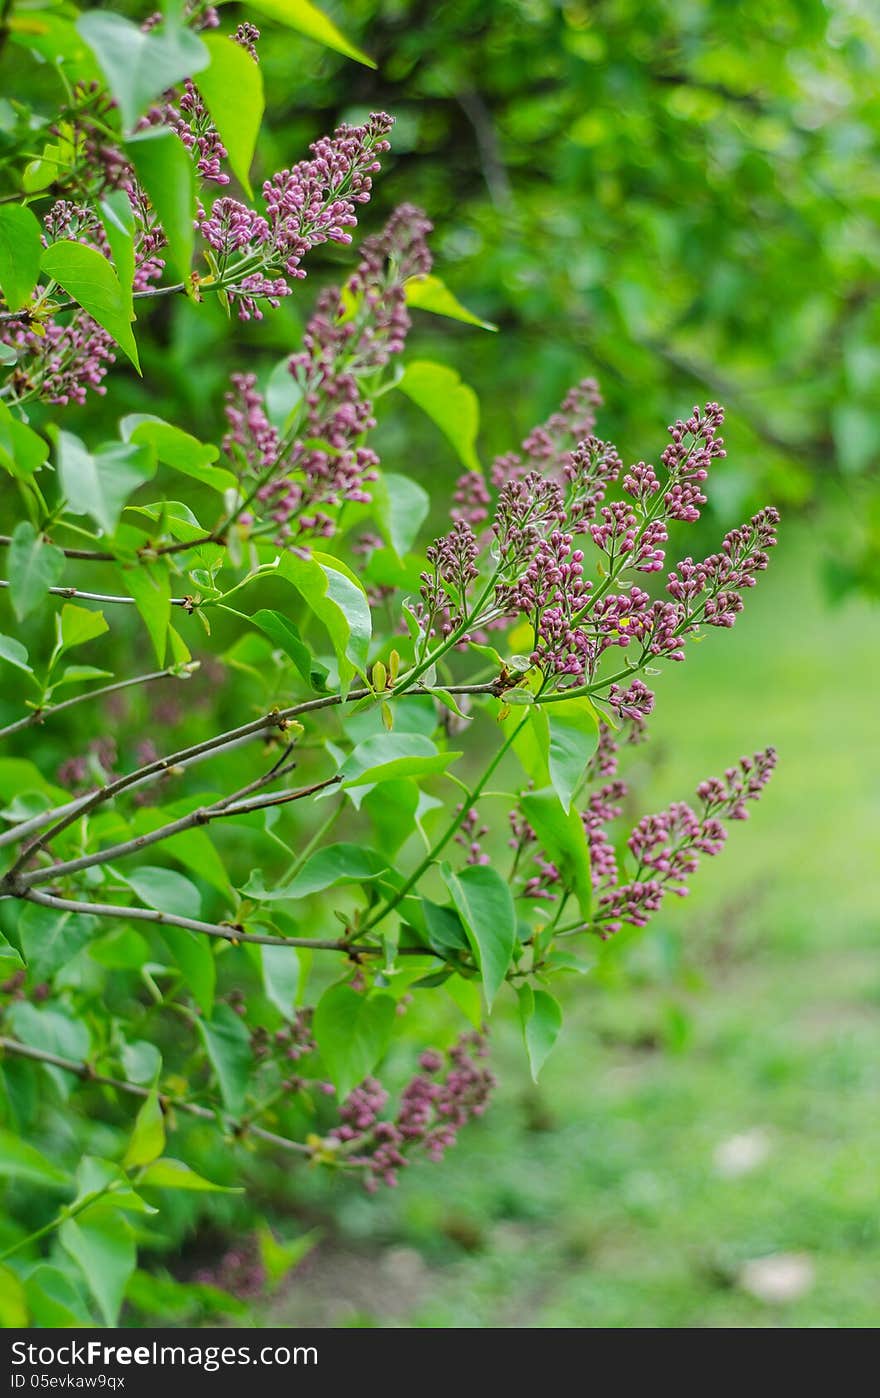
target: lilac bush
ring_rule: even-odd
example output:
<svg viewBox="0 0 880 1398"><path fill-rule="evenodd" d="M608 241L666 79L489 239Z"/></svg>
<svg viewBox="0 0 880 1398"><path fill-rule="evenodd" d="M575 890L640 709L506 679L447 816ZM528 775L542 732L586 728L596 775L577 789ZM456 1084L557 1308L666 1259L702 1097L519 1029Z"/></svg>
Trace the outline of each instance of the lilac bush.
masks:
<svg viewBox="0 0 880 1398"><path fill-rule="evenodd" d="M776 542L777 511L762 509L703 560L679 556L724 454L722 408L712 401L673 422L654 462L636 461L597 434L602 395L591 377L572 387L557 412L483 472L463 426L474 397L448 367L407 353L414 313L475 320L433 272L428 216L407 202L361 239L350 276L312 298L302 338L273 368L243 361L216 407L215 443L147 412L123 415L113 442L81 440L60 410L109 391L139 362L133 326L165 297L218 298L236 322L258 319L301 290L308 256L323 243L350 244L390 141L390 116L340 126L250 196L240 130L227 126L215 99L221 78L259 94L258 30L247 22L225 36L214 12L195 6L187 28L155 16L128 37L148 45L160 32L184 54L176 83L131 102L91 14L79 28L106 83L74 82L58 123L70 150L48 184L25 198L12 162L13 198L0 205L1 462L8 482L0 662L21 681L4 702L0 895L5 1121L36 1141L29 1169L72 1196L57 1212L26 1206L2 1258L13 1294L38 1319L52 1308L28 1276L48 1247L70 1286L84 1279L101 1319L114 1323L136 1257L131 1200L239 1186L256 1151L391 1187L411 1160L438 1161L488 1104L495 1081L487 1063L489 1016L515 1009L535 1077L562 1029L554 987L593 940L647 924L669 894L685 895L702 856L715 857L769 781L776 755L769 747L624 832L626 750L648 740L664 665L683 662L697 636L733 627ZM405 394L445 430L468 469L433 502L447 519L430 543L425 472L381 458L372 431ZM111 1293L94 1274L89 1243L111 1226L123 1243L122 1283ZM248 1291L267 1267L243 1245L226 1260ZM54 1131L70 1148L57 1166L44 1156ZM422 1042L423 1005L437 1005L430 1045ZM207 1157L201 1143L209 1127L225 1144ZM175 181L186 215L164 195ZM502 806L491 778L504 767Z"/></svg>

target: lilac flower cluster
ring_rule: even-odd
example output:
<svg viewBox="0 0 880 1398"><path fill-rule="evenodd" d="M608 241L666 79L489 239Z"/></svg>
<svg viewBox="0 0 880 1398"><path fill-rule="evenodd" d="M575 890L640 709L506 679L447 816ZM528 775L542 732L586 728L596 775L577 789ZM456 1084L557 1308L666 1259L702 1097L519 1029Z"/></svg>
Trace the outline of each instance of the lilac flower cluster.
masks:
<svg viewBox="0 0 880 1398"><path fill-rule="evenodd" d="M769 507L726 535L720 552L698 563L687 557L668 576L665 597L657 597L631 579L633 574L657 574L664 567L670 522L695 522L706 499L703 489L712 463L726 455L720 432L724 411L713 401L669 426L670 441L661 456L661 471L642 461L626 470L615 447L589 433L573 445L571 431L593 426L598 392L590 380L571 393L556 416L526 439L522 453L496 459L490 481L499 490L491 529L492 591L482 595L478 615L449 607L452 626L472 635L521 616L530 623L535 637L530 661L540 670L544 689L587 688L616 712L621 702L649 714L652 698L643 685L624 701L617 674L602 680L600 664L607 650L627 651L628 670L634 674L656 660L682 661L687 638L702 624L729 628L742 608L742 594L767 566L768 551L776 542L777 512ZM452 510L455 531L432 547L441 556L464 524L477 528L488 519L492 495L484 478L471 473L459 479ZM583 542L599 554L594 574L589 575ZM432 625L436 607L422 607L418 620Z"/></svg>
<svg viewBox="0 0 880 1398"><path fill-rule="evenodd" d="M331 288L322 293L306 329L303 350L290 360L290 372L302 394L293 425L283 434L270 423L253 375L236 376L227 403L228 432L223 446L258 483L253 513L273 519L281 539L307 534L330 535L336 527L331 512L346 501L369 501L368 486L374 478L379 458L362 440L375 423L366 383L403 349L410 322L405 299L405 281L430 270L431 260L426 240L431 227L422 211L406 204L394 211L382 233L365 240L359 265L343 290Z"/></svg>
<svg viewBox="0 0 880 1398"><path fill-rule="evenodd" d="M116 358L113 338L84 311L76 308L63 321L52 317L35 325L26 313L0 326L0 341L18 351L19 361L11 377L12 398L18 402L33 398L60 405L84 403L89 389L104 394L104 377ZM59 199L44 217L46 245L61 240L74 240L96 249L111 261L110 249L102 224L90 207ZM157 254L165 241L146 211L140 193L127 190L136 224L134 291L141 291L160 278L165 264Z"/></svg>
<svg viewBox="0 0 880 1398"><path fill-rule="evenodd" d="M673 802L665 811L642 818L628 836L627 845L635 863L633 877L621 882L614 844L607 829L622 816L629 787L618 778L604 783L591 792L581 815L589 847L593 887L600 896L591 929L603 938L618 932L625 922L643 928L661 905L667 893L685 896L701 855L713 857L722 851L728 834L723 821L748 819L747 803L759 799L776 765L776 750L768 748L726 770L722 778L712 778L700 784L696 793L701 805L698 812L685 802ZM563 889L560 873L541 851L532 849L535 872L527 874L517 895L523 898L556 901ZM602 738L587 773L592 782L616 774L619 745L604 724ZM510 816L515 838L509 842L517 849L516 870L522 850L536 846L536 835L517 812Z"/></svg>
<svg viewBox="0 0 880 1398"><path fill-rule="evenodd" d="M618 931L624 922L643 927L661 904L667 892L686 897L689 877L698 868L700 854L712 857L720 853L727 838L724 820L745 820L749 814L746 803L759 799L776 765L776 753L772 747L749 757L741 758L738 766L727 769L723 778L712 778L700 784L696 793L702 804L699 815L686 803L677 802L661 813L644 817L631 833L627 844L637 864L633 880L608 889L600 900L597 923L601 934L607 935Z"/></svg>
<svg viewBox="0 0 880 1398"><path fill-rule="evenodd" d="M404 1087L395 1118L391 1121L380 1116L388 1101L388 1093L374 1078L368 1078L350 1094L340 1109L340 1124L331 1131L331 1137L347 1149L347 1163L363 1168L365 1188L373 1193L381 1182L393 1188L398 1182L398 1171L409 1163L408 1154L417 1148L423 1150L431 1161L441 1161L445 1152L455 1144L459 1130L472 1119L483 1115L496 1082L493 1075L483 1062L488 1052L484 1033L464 1034L444 1055L431 1049L422 1053L419 1060L420 1070Z"/></svg>
<svg viewBox="0 0 880 1398"><path fill-rule="evenodd" d="M356 206L369 201L373 175L380 169L380 156L390 148L387 136L393 121L386 113L373 113L362 126L340 125L331 137L323 137L311 145L312 158L278 172L263 184L264 214L226 196L216 201L210 209L200 208L196 225L213 252L226 295L235 302L239 317L245 320L262 318L261 301L276 307L282 297L291 294L290 281L304 278L303 258L313 248L328 241L351 243L351 230L357 223ZM219 179L214 169L221 157L212 138L199 157L210 169L210 179ZM201 137L192 134L200 125L189 130L193 141L208 140L209 127Z"/></svg>

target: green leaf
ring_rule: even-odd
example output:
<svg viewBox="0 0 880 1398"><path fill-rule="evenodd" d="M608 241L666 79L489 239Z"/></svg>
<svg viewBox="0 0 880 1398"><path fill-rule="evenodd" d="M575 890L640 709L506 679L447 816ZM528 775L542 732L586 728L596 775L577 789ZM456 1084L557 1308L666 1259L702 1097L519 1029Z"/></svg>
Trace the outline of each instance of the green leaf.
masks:
<svg viewBox="0 0 880 1398"><path fill-rule="evenodd" d="M59 1241L80 1269L107 1325L115 1327L128 1279L136 1266L136 1252L133 1232L130 1224L121 1211L108 1201L99 1200L74 1219L67 1219L59 1228Z"/></svg>
<svg viewBox="0 0 880 1398"><path fill-rule="evenodd" d="M513 899L508 885L492 867L487 865L472 865L456 872L445 862L441 867L441 872L466 930L473 954L481 972L486 1003L489 1008L504 981L512 960L516 939L516 919Z"/></svg>
<svg viewBox="0 0 880 1398"><path fill-rule="evenodd" d="M338 1092L340 1102L373 1070L387 1048L395 1018L395 1002L390 995L359 993L346 984L336 984L325 991L315 1009L313 1027L321 1058Z"/></svg>
<svg viewBox="0 0 880 1398"><path fill-rule="evenodd" d="M0 1326L5 1329L27 1326L29 1317L25 1287L19 1277L8 1267L0 1265Z"/></svg>
<svg viewBox="0 0 880 1398"><path fill-rule="evenodd" d="M404 777L418 777L442 771L461 756L460 752L440 752L431 740L421 735L403 732L383 732L367 739L358 745L340 767L343 790Z"/></svg>
<svg viewBox="0 0 880 1398"><path fill-rule="evenodd" d="M248 897L261 901L272 901L304 898L329 888L348 883L359 883L375 879L388 868L387 858L368 848L360 845L338 843L317 851L307 859L299 873L290 881L272 890L265 890L254 874L242 891Z"/></svg>
<svg viewBox="0 0 880 1398"><path fill-rule="evenodd" d="M123 1168L127 1170L141 1166L148 1165L160 1156L165 1144L165 1129L163 1112L159 1103L157 1088L154 1084L137 1115L132 1134L123 1159Z"/></svg>
<svg viewBox="0 0 880 1398"><path fill-rule="evenodd" d="M470 944L466 930L459 914L454 908L436 904L424 897L421 902L429 946L445 959L451 955L456 958L460 952L469 950Z"/></svg>
<svg viewBox="0 0 880 1398"><path fill-rule="evenodd" d="M69 603L64 603L58 621L59 654L83 644L105 633L110 629L102 612L94 611Z"/></svg>
<svg viewBox="0 0 880 1398"><path fill-rule="evenodd" d="M588 762L597 748L599 736L598 719L592 705L586 697L565 700L546 705L549 734L548 760L551 782L565 810L569 810L575 792L584 774Z"/></svg>
<svg viewBox="0 0 880 1398"><path fill-rule="evenodd" d="M0 402L0 463L10 474L19 479L26 480L46 462L49 449L47 443L34 431L15 417L4 403Z"/></svg>
<svg viewBox="0 0 880 1398"><path fill-rule="evenodd" d="M463 383L457 371L447 366L429 361L413 361L407 367L397 386L431 418L449 440L464 465L469 469L479 472L481 468L475 445L479 427L479 402L473 389Z"/></svg>
<svg viewBox="0 0 880 1398"><path fill-rule="evenodd" d="M0 1178L22 1180L47 1188L69 1188L72 1184L72 1178L39 1152L36 1148L12 1133L0 1128Z"/></svg>
<svg viewBox="0 0 880 1398"><path fill-rule="evenodd" d="M148 447L121 443L109 444L92 455L78 437L63 431L58 434L58 466L62 490L70 513L77 515L89 514L105 534L113 535L127 499L136 489L155 474L155 457Z"/></svg>
<svg viewBox="0 0 880 1398"><path fill-rule="evenodd" d="M123 570L122 575L125 587L134 600L149 633L158 664L162 667L165 663L171 615L171 580L168 562L164 559L158 559L153 562L140 562L134 567Z"/></svg>
<svg viewBox="0 0 880 1398"><path fill-rule="evenodd" d="M226 897L230 888L228 873L206 830L194 828L182 831L162 842L163 852L210 884ZM205 793L197 793L161 807L141 807L134 815L132 821L132 834L139 834L151 832L166 822L188 814L205 804Z"/></svg>
<svg viewBox="0 0 880 1398"><path fill-rule="evenodd" d="M150 414L131 414L120 422L120 431L124 440L150 447L160 461L182 474L195 479L221 492L236 486L237 482L232 472L212 464L220 454L216 445L203 443L189 433Z"/></svg>
<svg viewBox="0 0 880 1398"><path fill-rule="evenodd" d="M295 947L289 947L262 945L259 949L264 989L268 999L273 1003L286 1020L292 1019L295 1011L295 1003L300 977L300 961Z"/></svg>
<svg viewBox="0 0 880 1398"><path fill-rule="evenodd" d="M162 1189L175 1189L196 1192L209 1192L240 1193L244 1191L240 1188L218 1185L204 1178L184 1162L169 1157L152 1161L138 1179L138 1188L152 1187Z"/></svg>
<svg viewBox="0 0 880 1398"><path fill-rule="evenodd" d="M251 622L273 641L275 645L289 656L303 680L317 691L324 689L328 672L326 667L314 658L301 638L298 628L280 612L260 609L250 618Z"/></svg>
<svg viewBox="0 0 880 1398"><path fill-rule="evenodd" d="M592 905L592 887L588 841L581 816L574 808L566 812L561 806L555 792L547 790L525 794L519 799L522 811L548 856L559 870L564 885L572 891L577 899L580 911L585 920L589 919Z"/></svg>
<svg viewBox="0 0 880 1398"><path fill-rule="evenodd" d="M264 1225L257 1230L257 1238L260 1260L265 1271L269 1288L274 1289L315 1247L320 1237L320 1230L314 1229L298 1238L283 1242L278 1241L268 1227Z"/></svg>
<svg viewBox="0 0 880 1398"><path fill-rule="evenodd" d="M383 472L370 488L379 527L399 558L403 559L412 547L429 510L430 500L426 491L406 476Z"/></svg>
<svg viewBox="0 0 880 1398"><path fill-rule="evenodd" d="M168 241L167 258L170 269L188 289L195 241L196 183L193 160L176 134L167 128L157 127L131 137L125 144L125 151L134 166L138 179L146 191Z"/></svg>
<svg viewBox="0 0 880 1398"><path fill-rule="evenodd" d="M251 8L325 46L371 68L376 68L375 63L362 51L349 41L328 16L309 0L252 0Z"/></svg>
<svg viewBox="0 0 880 1398"><path fill-rule="evenodd" d="M52 244L43 252L42 270L59 284L117 343L140 373L137 347L131 327L133 318L128 308L130 294L123 290L116 273L108 260L94 248L72 240L63 240Z"/></svg>
<svg viewBox="0 0 880 1398"><path fill-rule="evenodd" d="M76 1273L76 1286L70 1276L59 1267L41 1262L29 1273L25 1282L25 1290L31 1323L44 1328L66 1328L88 1326L94 1322L83 1302L80 1276Z"/></svg>
<svg viewBox="0 0 880 1398"><path fill-rule="evenodd" d="M170 23L168 18L159 26L146 33L137 25L119 15L105 11L89 11L76 21L77 30L94 54L120 109L125 127L130 130L155 98L187 77L192 77L207 66L210 56L202 40L187 28Z"/></svg>
<svg viewBox="0 0 880 1398"><path fill-rule="evenodd" d="M537 1082L541 1068L555 1045L562 1028L562 1011L559 1004L552 995L542 989L533 989L529 983L523 983L518 989L519 1007L524 1041L528 1055L532 1080Z"/></svg>
<svg viewBox="0 0 880 1398"><path fill-rule="evenodd" d="M0 659L4 660L9 664L29 674L33 674L32 668L28 663L28 653L25 647L14 638L4 635L0 635Z"/></svg>
<svg viewBox="0 0 880 1398"><path fill-rule="evenodd" d="M220 1004L215 1009L211 1020L198 1019L197 1023L208 1057L216 1074L223 1103L229 1113L237 1118L244 1109L252 1057L249 1032L243 1021L228 1005Z"/></svg>
<svg viewBox="0 0 880 1398"><path fill-rule="evenodd" d="M478 317L461 304L441 279L433 274L427 274L409 278L404 285L406 301L409 306L479 327L497 333L497 326Z"/></svg>
<svg viewBox="0 0 880 1398"><path fill-rule="evenodd" d="M197 919L201 917L201 893L191 881L176 871L156 866L143 866L124 876L125 880L146 906L165 913Z"/></svg>
<svg viewBox="0 0 880 1398"><path fill-rule="evenodd" d="M8 570L10 598L16 618L20 621L48 599L48 588L57 585L64 568L65 559L62 550L43 541L30 523L26 521L16 525L8 551Z"/></svg>
<svg viewBox="0 0 880 1398"><path fill-rule="evenodd" d="M100 202L98 210L109 245L115 269L125 301L125 306L130 322L135 319L133 299L133 283L135 268L135 226L133 210L127 194L121 190L108 191Z"/></svg>
<svg viewBox="0 0 880 1398"><path fill-rule="evenodd" d="M31 298L39 275L43 250L40 224L29 208L19 204L0 205L0 286L9 311L20 310Z"/></svg>
<svg viewBox="0 0 880 1398"><path fill-rule="evenodd" d="M31 983L35 984L52 979L58 970L67 965L96 933L97 923L95 918L46 908L36 904L25 904L18 921L18 930L23 956L27 964Z"/></svg>
<svg viewBox="0 0 880 1398"><path fill-rule="evenodd" d="M278 562L278 574L292 584L328 631L339 664L340 682L345 692L355 671L366 674L371 627L370 609L362 585L340 560L314 551L307 559L288 550Z"/></svg>
<svg viewBox="0 0 880 1398"><path fill-rule="evenodd" d="M161 931L162 939L180 971L187 989L203 1014L210 1015L213 1009L216 983L216 963L209 942L204 936L181 928L163 927Z"/></svg>
<svg viewBox="0 0 880 1398"><path fill-rule="evenodd" d="M210 55L210 64L199 76L198 87L227 152L231 168L248 194L252 197L249 174L264 109L263 81L261 69L247 50L224 35L206 32L200 36Z"/></svg>

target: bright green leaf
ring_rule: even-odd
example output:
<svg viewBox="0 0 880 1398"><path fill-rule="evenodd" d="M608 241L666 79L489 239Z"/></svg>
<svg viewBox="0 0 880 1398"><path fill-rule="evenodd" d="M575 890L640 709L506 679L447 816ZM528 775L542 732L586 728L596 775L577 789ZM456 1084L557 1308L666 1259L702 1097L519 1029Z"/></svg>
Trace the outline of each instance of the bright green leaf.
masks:
<svg viewBox="0 0 880 1398"><path fill-rule="evenodd" d="M169 1157L152 1161L138 1179L139 1188L151 1187L162 1189L174 1189L195 1192L211 1192L238 1193L242 1192L239 1188L218 1185L204 1178L184 1162Z"/></svg>
<svg viewBox="0 0 880 1398"><path fill-rule="evenodd" d="M497 331L497 326L478 317L461 304L441 279L433 274L427 274L408 278L404 287L407 304L412 307L479 327L491 331Z"/></svg>
<svg viewBox="0 0 880 1398"><path fill-rule="evenodd" d="M475 446L479 427L479 403L474 390L462 382L457 371L447 366L429 361L412 361L407 367L397 386L432 419L448 439L467 469L479 472L481 469Z"/></svg>
<svg viewBox="0 0 880 1398"><path fill-rule="evenodd" d="M249 173L264 108L263 82L261 69L245 48L221 34L205 32L201 37L210 55L210 65L199 74L198 87L227 152L231 168L248 194L252 195Z"/></svg>
<svg viewBox="0 0 880 1398"><path fill-rule="evenodd" d="M123 1159L123 1168L127 1170L141 1166L148 1165L160 1156L165 1144L165 1130L164 1117L159 1101L157 1088L153 1086L138 1112L132 1134Z"/></svg>
<svg viewBox="0 0 880 1398"><path fill-rule="evenodd" d="M406 777L422 776L442 771L461 756L460 752L440 752L431 740L421 735L402 732L384 732L368 738L357 746L339 769L344 789Z"/></svg>
<svg viewBox="0 0 880 1398"><path fill-rule="evenodd" d="M552 995L541 989L534 989L527 983L523 983L518 990L521 1024L533 1081L537 1082L541 1068L558 1039L562 1026L562 1011L559 1004Z"/></svg>
<svg viewBox="0 0 880 1398"><path fill-rule="evenodd" d="M427 491L406 476L382 472L370 488L378 524L384 536L401 559L409 552L428 513L430 501Z"/></svg>
<svg viewBox="0 0 880 1398"><path fill-rule="evenodd" d="M139 180L147 193L168 241L167 252L169 267L186 287L189 283L195 238L196 186L193 160L176 134L167 128L157 127L132 137L125 143L125 151L133 164Z"/></svg>
<svg viewBox="0 0 880 1398"><path fill-rule="evenodd" d="M89 514L108 536L114 533L122 510L130 495L155 474L155 456L148 447L121 443L109 444L92 455L78 437L62 431L58 435L58 466L62 489L70 514Z"/></svg>
<svg viewBox="0 0 880 1398"><path fill-rule="evenodd" d="M108 1201L100 1200L73 1219L67 1219L59 1228L59 1238L62 1245L80 1269L107 1325L115 1327L128 1279L136 1266L136 1249L131 1225L119 1209Z"/></svg>
<svg viewBox="0 0 880 1398"><path fill-rule="evenodd" d="M516 919L513 899L508 885L492 867L487 865L470 865L455 873L445 862L441 867L441 872L466 930L472 951L482 974L485 999L489 1008L504 981L512 960L516 939Z"/></svg>
<svg viewBox="0 0 880 1398"><path fill-rule="evenodd" d="M251 7L266 16L293 29L320 44L372 68L377 66L366 54L349 41L328 16L309 0L252 0Z"/></svg>
<svg viewBox="0 0 880 1398"><path fill-rule="evenodd" d="M41 1154L36 1148L13 1133L0 1128L0 1178L21 1180L47 1188L69 1188L72 1183L70 1176Z"/></svg>
<svg viewBox="0 0 880 1398"><path fill-rule="evenodd" d="M0 205L0 286L8 308L13 311L21 309L30 299L39 275L43 250L40 223L26 205L12 204Z"/></svg>
<svg viewBox="0 0 880 1398"><path fill-rule="evenodd" d="M54 280L100 325L105 329L123 350L136 369L140 372L137 347L131 326L133 317L128 309L130 294L124 291L110 262L99 252L90 246L71 240L63 240L50 245L43 253L42 269Z"/></svg>
<svg viewBox="0 0 880 1398"><path fill-rule="evenodd" d="M90 610L71 603L64 603L58 621L58 635L61 652L65 651L83 644L105 633L110 629L102 612Z"/></svg>
<svg viewBox="0 0 880 1398"><path fill-rule="evenodd" d="M549 734L548 762L551 781L564 808L569 809L576 790L584 775L586 767L598 744L599 732L598 719L592 705L586 697L565 700L546 705Z"/></svg>
<svg viewBox="0 0 880 1398"><path fill-rule="evenodd" d="M300 977L300 964L297 952L294 947L264 945L259 947L263 984L267 997L287 1020L292 1020Z"/></svg>
<svg viewBox="0 0 880 1398"><path fill-rule="evenodd" d="M539 842L551 860L559 869L564 885L572 891L577 899L581 914L586 921L590 917L592 901L589 846L584 825L577 809L563 810L555 793L546 789L524 794L520 801L523 814L536 833Z"/></svg>

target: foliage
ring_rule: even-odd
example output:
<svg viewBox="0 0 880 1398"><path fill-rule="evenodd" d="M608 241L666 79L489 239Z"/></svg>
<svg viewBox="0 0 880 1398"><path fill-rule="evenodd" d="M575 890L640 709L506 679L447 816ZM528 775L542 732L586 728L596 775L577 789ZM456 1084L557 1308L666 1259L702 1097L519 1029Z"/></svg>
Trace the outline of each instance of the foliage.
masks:
<svg viewBox="0 0 880 1398"><path fill-rule="evenodd" d="M8 1313L51 1324L82 1322L81 1281L99 1318L114 1325L124 1298L162 1313L224 1303L136 1270L138 1243L159 1247L176 1207L165 1198L238 1189L258 1148L359 1178L372 1191L420 1154L438 1161L492 1094L483 1019L509 1005L520 1021L530 1070L536 1077L562 1029L554 981L590 969L583 947L648 920L726 840L725 821L745 819L776 764L769 747L624 833L621 749L642 741L655 696L645 683L711 628L730 629L775 546L776 510L764 507L701 562L685 556L658 588L670 531L699 521L710 469L725 454L717 402L675 421L657 465L630 465L594 432L601 397L593 380L580 380L551 417L483 473L476 451L478 399L449 366L418 356L401 365L414 308L481 332L483 326L432 272L428 218L407 201L364 240L342 285L321 290L300 339L273 368L232 374L222 430L196 431L184 401L174 421L154 412L141 328L172 301L249 326L294 298L316 248L349 245L388 147L392 119L379 111L313 142L309 156L267 175L256 198L248 181L263 105L256 29L248 22L225 34L213 8L171 9L139 25L109 11L6 15L4 37L58 75L62 109L18 111L7 145L0 262L5 379L0 393L9 633L0 642L0 665L18 681L0 737L17 745L0 763L4 985L5 1174L16 1183L3 1263ZM405 469L386 471L373 442L377 417L399 418L407 398L440 427L463 465L440 538L418 543L432 501ZM502 874L485 848L484 803L502 801L512 853ZM303 6L257 6L337 48L351 46ZM261 1231L256 1268L276 1277L304 1251ZM420 1006L452 1000L461 1023L430 1048ZM110 390L98 433L71 430L67 413ZM408 1063L394 1107L378 1074L396 1053ZM144 369L139 410L127 411L126 386ZM228 1142L221 1156L203 1145L208 1131ZM12 1129L42 1142L23 1150Z"/></svg>

